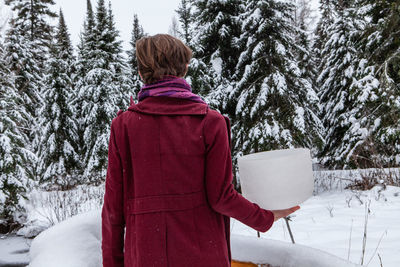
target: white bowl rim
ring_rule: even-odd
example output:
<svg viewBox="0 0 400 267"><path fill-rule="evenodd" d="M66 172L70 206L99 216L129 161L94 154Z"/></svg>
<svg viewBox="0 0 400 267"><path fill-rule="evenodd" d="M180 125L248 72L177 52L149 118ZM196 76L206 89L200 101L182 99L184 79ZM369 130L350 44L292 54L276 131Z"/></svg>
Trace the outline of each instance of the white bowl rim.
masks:
<svg viewBox="0 0 400 267"><path fill-rule="evenodd" d="M267 159L279 157L280 158L289 157L293 156L298 155L305 152L310 152L310 149L306 148L291 148L287 149L283 149L266 151L258 152L245 155L238 158L238 161L245 161L252 160L250 161L257 160L267 160ZM285 153L283 152L288 152L290 151L292 153Z"/></svg>

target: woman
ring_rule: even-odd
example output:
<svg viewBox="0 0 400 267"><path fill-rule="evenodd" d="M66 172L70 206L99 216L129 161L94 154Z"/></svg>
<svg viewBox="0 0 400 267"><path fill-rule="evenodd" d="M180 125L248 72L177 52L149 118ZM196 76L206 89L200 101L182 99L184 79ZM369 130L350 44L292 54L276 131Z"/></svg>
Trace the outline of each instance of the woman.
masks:
<svg viewBox="0 0 400 267"><path fill-rule="evenodd" d="M261 232L265 232L272 226L273 222L297 210L298 206L285 210L272 211L263 209L246 199L235 190L232 183L232 170L230 128L230 120L211 108L197 95L192 93L190 86L184 79L192 53L190 49L178 39L166 34L157 35L143 38L136 42L136 51L139 73L145 85L139 92L137 105L132 101L127 111L118 113L117 117L112 120L109 143L108 164L104 202L102 210L102 251L104 267L115 267L119 266L140 267L160 266L183 267L209 266L222 267L231 266L230 241L230 216Z"/></svg>

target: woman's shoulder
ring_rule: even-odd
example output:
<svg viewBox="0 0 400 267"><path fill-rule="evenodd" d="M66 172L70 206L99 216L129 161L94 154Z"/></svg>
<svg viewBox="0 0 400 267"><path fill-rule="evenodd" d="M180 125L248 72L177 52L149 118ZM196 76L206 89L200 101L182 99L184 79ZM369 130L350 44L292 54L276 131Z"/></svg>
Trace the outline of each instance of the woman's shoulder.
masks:
<svg viewBox="0 0 400 267"><path fill-rule="evenodd" d="M228 117L222 114L217 110L209 108L206 117L207 117L205 121L204 128L204 133L206 141L211 142L217 138L221 138L229 141L229 146L232 150L231 131L231 126L230 121Z"/></svg>
<svg viewBox="0 0 400 267"><path fill-rule="evenodd" d="M228 116L222 114L217 110L213 109L209 107L208 110L205 121L203 130L204 129L205 133L210 132L210 133L223 132L227 131L228 133L229 139L231 134L230 132L231 130L231 125L230 120Z"/></svg>
<svg viewBox="0 0 400 267"><path fill-rule="evenodd" d="M224 115L219 111L210 107L208 107L208 111L206 116L207 121L211 121L215 123L225 123L230 124L230 120L228 116Z"/></svg>
<svg viewBox="0 0 400 267"><path fill-rule="evenodd" d="M111 126L117 127L122 123L123 119L123 118L127 112L127 110L119 110L116 114L112 119L111 124Z"/></svg>

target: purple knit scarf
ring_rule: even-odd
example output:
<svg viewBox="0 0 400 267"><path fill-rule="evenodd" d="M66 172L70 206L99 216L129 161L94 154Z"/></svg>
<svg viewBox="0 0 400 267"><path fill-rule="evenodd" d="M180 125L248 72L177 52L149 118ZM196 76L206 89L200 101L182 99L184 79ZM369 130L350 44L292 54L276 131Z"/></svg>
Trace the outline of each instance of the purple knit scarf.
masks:
<svg viewBox="0 0 400 267"><path fill-rule="evenodd" d="M196 94L192 93L191 86L187 83L185 79L178 77L170 75L166 75L164 78L153 83L145 84L140 90L138 94L138 101L141 101L147 97L152 96L165 96L177 98L181 98L188 99L193 101L202 103L207 104L201 97Z"/></svg>

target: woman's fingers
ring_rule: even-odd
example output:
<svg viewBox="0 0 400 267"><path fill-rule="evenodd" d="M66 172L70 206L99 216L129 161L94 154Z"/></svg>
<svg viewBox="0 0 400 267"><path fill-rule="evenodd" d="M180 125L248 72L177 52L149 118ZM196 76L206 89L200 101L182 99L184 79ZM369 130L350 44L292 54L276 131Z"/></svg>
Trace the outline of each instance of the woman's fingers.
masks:
<svg viewBox="0 0 400 267"><path fill-rule="evenodd" d="M291 207L290 210L293 212L297 211L296 210L300 209L300 206L296 205L298 206Z"/></svg>
<svg viewBox="0 0 400 267"><path fill-rule="evenodd" d="M298 210L299 208L300 210L300 206L295 206L293 207L292 207L286 210L287 215L285 216L283 217L285 217Z"/></svg>
<svg viewBox="0 0 400 267"><path fill-rule="evenodd" d="M300 210L300 206L295 206L290 208L281 210L272 210L272 211L274 215L274 221L275 221L281 218L285 217L298 210L299 208Z"/></svg>

